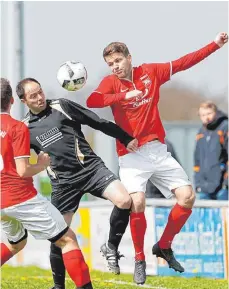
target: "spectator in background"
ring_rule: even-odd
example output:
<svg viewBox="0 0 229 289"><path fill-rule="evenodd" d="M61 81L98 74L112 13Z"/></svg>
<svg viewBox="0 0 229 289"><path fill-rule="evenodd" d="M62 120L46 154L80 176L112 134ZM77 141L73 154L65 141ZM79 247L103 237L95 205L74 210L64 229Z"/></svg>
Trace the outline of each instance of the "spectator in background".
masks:
<svg viewBox="0 0 229 289"><path fill-rule="evenodd" d="M152 183L151 178L150 178L147 183L146 188L146 192L145 194L146 198L165 198L165 197L157 187ZM171 142L166 138L165 139L165 143L167 146L167 151L171 153L172 157L180 163L178 159L177 155Z"/></svg>
<svg viewBox="0 0 229 289"><path fill-rule="evenodd" d="M210 101L206 101L201 104L199 108L199 115L203 124L196 137L196 144L194 164L194 178L196 190L199 197L199 199L218 200L228 200L228 116L218 109L214 103Z"/></svg>

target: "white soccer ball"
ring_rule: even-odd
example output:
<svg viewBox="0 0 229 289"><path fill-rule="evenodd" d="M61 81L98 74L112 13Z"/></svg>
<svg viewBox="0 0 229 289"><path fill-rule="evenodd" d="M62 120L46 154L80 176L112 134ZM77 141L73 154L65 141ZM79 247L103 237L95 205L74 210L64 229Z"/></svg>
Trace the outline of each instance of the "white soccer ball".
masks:
<svg viewBox="0 0 229 289"><path fill-rule="evenodd" d="M82 88L85 84L87 80L87 72L85 67L82 63L74 61L66 61L66 62L62 64L58 70L57 75L57 79L61 86L64 88L69 91L76 91Z"/></svg>

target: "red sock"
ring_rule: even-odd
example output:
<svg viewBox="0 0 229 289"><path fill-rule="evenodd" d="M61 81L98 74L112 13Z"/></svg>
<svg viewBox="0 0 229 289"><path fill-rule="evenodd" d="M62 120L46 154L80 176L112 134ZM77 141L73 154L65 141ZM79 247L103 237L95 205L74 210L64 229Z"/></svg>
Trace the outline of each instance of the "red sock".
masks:
<svg viewBox="0 0 229 289"><path fill-rule="evenodd" d="M10 259L13 255L12 253L7 246L3 243L1 243L1 266Z"/></svg>
<svg viewBox="0 0 229 289"><path fill-rule="evenodd" d="M91 282L90 277L89 270L87 264L86 264L83 256L81 250L73 250L63 254L63 256L64 264L69 275L77 287L82 287L87 284Z"/></svg>
<svg viewBox="0 0 229 289"><path fill-rule="evenodd" d="M146 230L147 224L146 225L146 220L144 212L139 212L141 213L131 213L130 216L130 225L132 238L135 250L135 259L138 260L145 260L144 249L144 238Z"/></svg>
<svg viewBox="0 0 229 289"><path fill-rule="evenodd" d="M167 224L161 237L159 241L159 247L165 249L171 248L171 245L174 238L176 234L178 234L189 217L191 215L192 211L191 209L183 207L178 204L176 204L172 209L169 215Z"/></svg>

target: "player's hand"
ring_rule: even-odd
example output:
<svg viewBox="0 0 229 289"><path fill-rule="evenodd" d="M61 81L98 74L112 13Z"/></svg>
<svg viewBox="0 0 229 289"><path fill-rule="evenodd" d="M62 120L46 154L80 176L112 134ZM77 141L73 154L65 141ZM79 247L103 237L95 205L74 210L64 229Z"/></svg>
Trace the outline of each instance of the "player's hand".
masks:
<svg viewBox="0 0 229 289"><path fill-rule="evenodd" d="M41 151L38 156L37 164L38 164L44 167L45 170L49 165L50 167L50 158L48 154L43 152L44 151Z"/></svg>
<svg viewBox="0 0 229 289"><path fill-rule="evenodd" d="M133 139L133 140L129 142L127 146L127 150L130 152L134 152L137 151L138 147L138 140L137 139Z"/></svg>
<svg viewBox="0 0 229 289"><path fill-rule="evenodd" d="M228 34L226 32L222 32L220 33L216 36L215 40L214 40L216 44L220 47L221 47L228 42Z"/></svg>
<svg viewBox="0 0 229 289"><path fill-rule="evenodd" d="M135 90L127 92L125 98L126 100L129 99L136 97L140 97L143 96L143 92L138 90Z"/></svg>

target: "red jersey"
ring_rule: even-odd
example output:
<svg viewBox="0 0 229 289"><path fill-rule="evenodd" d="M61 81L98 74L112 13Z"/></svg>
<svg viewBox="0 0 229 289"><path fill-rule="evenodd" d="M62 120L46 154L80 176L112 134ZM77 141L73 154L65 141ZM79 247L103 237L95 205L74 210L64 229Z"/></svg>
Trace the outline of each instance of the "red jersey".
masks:
<svg viewBox="0 0 229 289"><path fill-rule="evenodd" d="M91 108L96 108L110 106L112 110L116 124L118 125L129 134L138 139L140 146L154 139L158 139L164 144L165 132L160 117L158 109L159 93L160 86L169 80L172 75L180 71L188 69L202 60L218 49L220 47L214 42L213 42L199 50L184 56L174 61L166 63L162 63L142 64L141 66L133 68L132 81L125 79L120 79L115 75L110 75L104 78L97 89L91 94L87 100L87 106ZM127 100L124 99L127 92L136 89L143 92L143 96L129 99ZM124 145L117 140L117 152L119 156L121 156L128 153Z"/></svg>
<svg viewBox="0 0 229 289"><path fill-rule="evenodd" d="M15 159L25 157L30 158L30 135L27 126L23 123L12 118L9 114L5 113L1 113L1 129L0 133L1 143L0 168L1 172L1 208L5 208L16 204L21 203L35 196L37 192L33 185L33 180L31 177L27 178L23 178L18 175L16 169Z"/></svg>

